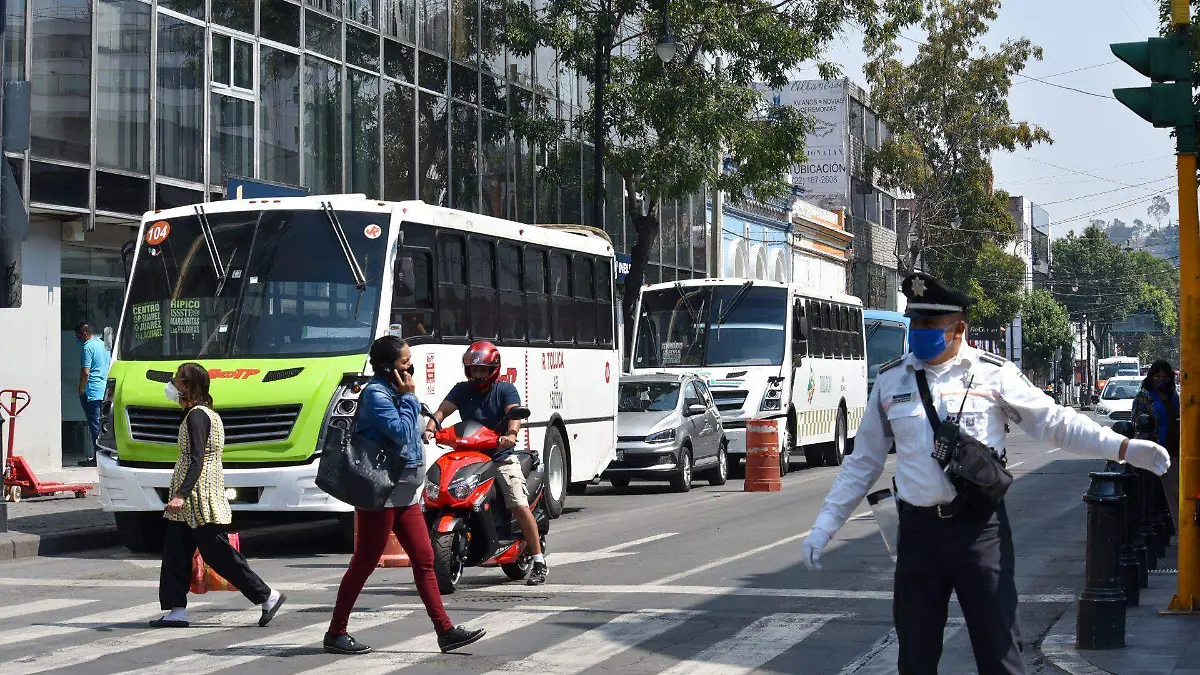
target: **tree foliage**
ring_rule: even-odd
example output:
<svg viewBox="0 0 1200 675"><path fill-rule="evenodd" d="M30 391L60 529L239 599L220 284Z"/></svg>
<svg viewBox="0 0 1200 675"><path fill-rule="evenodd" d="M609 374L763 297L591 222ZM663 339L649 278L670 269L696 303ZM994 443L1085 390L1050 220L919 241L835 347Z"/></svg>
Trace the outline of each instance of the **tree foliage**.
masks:
<svg viewBox="0 0 1200 675"><path fill-rule="evenodd" d="M1011 242L1017 229L1007 212L1008 194L994 189L990 156L996 151L1012 151L1052 140L1041 126L1013 119L1007 100L1013 76L1024 70L1029 59L1040 59L1043 52L1026 38L1007 40L995 52L981 45L981 39L997 16L1000 0L928 0L922 25L927 35L908 64L903 59L902 45L894 38L865 40L870 60L865 68L873 106L892 134L878 151L869 151L868 164L879 171L882 185L913 194L909 224L897 226L898 263L903 272L915 269L922 261L933 274L949 277L964 269L990 274L1001 268L1012 268L1011 260L998 266L997 247ZM1015 315L1020 304L1006 303L1012 314L998 317L1001 323ZM993 258L976 266L976 257L987 254ZM988 286L983 277L973 287Z"/></svg>
<svg viewBox="0 0 1200 675"><path fill-rule="evenodd" d="M1061 348L1069 349L1073 339L1071 326L1066 309L1047 291L1038 289L1025 296L1021 312L1022 355L1024 363L1041 376L1051 376L1055 365L1054 358L1056 351Z"/></svg>
<svg viewBox="0 0 1200 675"><path fill-rule="evenodd" d="M1021 309L1025 286L1026 265L1023 260L1004 251L993 241L985 240L976 256L965 264L940 266L943 271L941 278L951 285L966 289L980 301L970 309L969 319L973 325L993 330L1005 325L1015 317Z"/></svg>
<svg viewBox="0 0 1200 675"><path fill-rule="evenodd" d="M761 198L782 195L790 188L785 178L793 165L806 159L803 140L813 123L793 107L768 105L758 87L782 88L801 63L817 62L823 75L832 76L837 68L823 60L823 52L845 24L858 24L871 40L883 42L917 17L918 0L724 0L720 2L672 0L538 0L533 6L523 0L508 0L506 41L513 54L524 55L547 48L556 50L562 68L582 74L595 87L598 36L608 62L603 120L608 131L604 167L625 179L624 207L636 233L631 266L626 278L625 316L630 316L658 230L658 202L693 195L704 186L725 192L733 201L746 194ZM570 122L553 116L543 102L515 122L517 135L540 148L552 148L568 138L591 138L594 121L592 105L584 105ZM664 30L664 18L679 49L673 61L664 66L654 48ZM719 173L717 157L729 157L736 170ZM724 66L713 68L713 55L721 55ZM557 179L552 165L544 171L549 180Z"/></svg>

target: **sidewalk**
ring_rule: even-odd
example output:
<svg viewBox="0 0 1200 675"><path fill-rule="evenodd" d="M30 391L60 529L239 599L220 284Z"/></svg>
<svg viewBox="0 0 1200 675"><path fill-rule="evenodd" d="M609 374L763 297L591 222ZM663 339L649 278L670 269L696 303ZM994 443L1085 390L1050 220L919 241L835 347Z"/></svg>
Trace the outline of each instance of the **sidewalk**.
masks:
<svg viewBox="0 0 1200 675"><path fill-rule="evenodd" d="M1176 563L1174 546L1167 548L1167 557L1159 562L1158 569L1150 572L1149 587L1140 590L1140 606L1127 608L1125 645L1123 649L1101 650L1080 650L1075 647L1077 602L1051 629L1042 642L1041 652L1050 663L1071 675L1200 675L1200 615L1159 615L1166 609L1176 590Z"/></svg>
<svg viewBox="0 0 1200 675"><path fill-rule="evenodd" d="M16 503L7 503L8 532L0 534L0 560L66 553L115 545L119 543L112 514L102 512L97 491L89 491L88 497L80 499L69 493L26 499ZM61 482L77 482L97 484L96 468L68 468L38 476L41 480Z"/></svg>

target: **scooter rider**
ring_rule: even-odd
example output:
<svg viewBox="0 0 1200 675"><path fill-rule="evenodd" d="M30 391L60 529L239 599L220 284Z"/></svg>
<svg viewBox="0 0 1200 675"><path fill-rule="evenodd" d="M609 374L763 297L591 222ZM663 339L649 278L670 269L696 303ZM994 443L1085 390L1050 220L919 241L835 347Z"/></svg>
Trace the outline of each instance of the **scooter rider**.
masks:
<svg viewBox="0 0 1200 675"><path fill-rule="evenodd" d="M464 371L468 380L454 386L428 423L425 435L426 442L432 439L435 427L457 410L461 419L475 421L503 435L499 438L497 450L492 458L497 467L506 504L520 526L527 545L532 554L533 566L527 581L527 585L540 585L545 582L548 568L541 548L537 524L530 508L524 473L515 449L521 420L508 420L505 427L505 413L521 403L519 393L511 383L499 379L501 360L499 349L489 341L479 341L472 344L463 355Z"/></svg>

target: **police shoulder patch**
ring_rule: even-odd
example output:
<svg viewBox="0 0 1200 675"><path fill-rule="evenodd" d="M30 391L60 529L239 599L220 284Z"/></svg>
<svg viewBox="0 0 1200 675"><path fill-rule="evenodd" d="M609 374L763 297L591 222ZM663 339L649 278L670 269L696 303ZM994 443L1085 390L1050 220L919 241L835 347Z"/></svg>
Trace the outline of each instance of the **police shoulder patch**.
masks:
<svg viewBox="0 0 1200 675"><path fill-rule="evenodd" d="M1005 358L986 352L980 352L979 357L981 361L997 366L1003 366L1006 362Z"/></svg>
<svg viewBox="0 0 1200 675"><path fill-rule="evenodd" d="M898 365L903 361L905 357L901 356L885 363L881 365L878 372L882 373Z"/></svg>

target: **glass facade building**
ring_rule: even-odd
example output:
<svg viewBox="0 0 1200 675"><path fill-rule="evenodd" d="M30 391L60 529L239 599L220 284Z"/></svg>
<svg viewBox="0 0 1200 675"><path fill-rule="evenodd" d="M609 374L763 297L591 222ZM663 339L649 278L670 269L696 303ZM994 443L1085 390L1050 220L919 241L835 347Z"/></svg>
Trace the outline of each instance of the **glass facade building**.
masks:
<svg viewBox="0 0 1200 675"><path fill-rule="evenodd" d="M0 318L0 327L48 324L44 341L55 346L45 356L0 368L0 376L36 393L39 403L62 401L32 425L62 425L62 436L37 440L48 448L27 448L36 469L82 456L86 428L75 392L79 355L71 330L80 321L115 330L122 289L120 251L144 212L223 198L228 178L246 178L304 187L313 193L362 193L377 199L412 199L532 223L592 223L592 147L575 132L554 148L536 148L514 136L512 119L543 104L548 113L569 121L589 104L589 82L560 63L552 49L521 58L503 48L505 0L10 0L7 4L4 79L31 81L33 115L30 150L7 156L31 211L31 234L23 249L26 305ZM647 283L706 275L706 199L703 195L660 205L662 225L647 272ZM637 236L626 224L621 179L608 175L605 227L619 252L628 253ZM539 180L539 170L554 161L571 166L560 185Z"/></svg>

